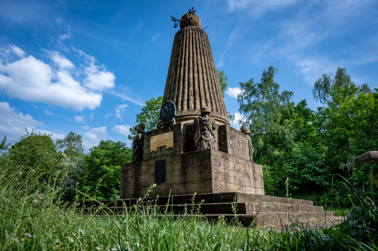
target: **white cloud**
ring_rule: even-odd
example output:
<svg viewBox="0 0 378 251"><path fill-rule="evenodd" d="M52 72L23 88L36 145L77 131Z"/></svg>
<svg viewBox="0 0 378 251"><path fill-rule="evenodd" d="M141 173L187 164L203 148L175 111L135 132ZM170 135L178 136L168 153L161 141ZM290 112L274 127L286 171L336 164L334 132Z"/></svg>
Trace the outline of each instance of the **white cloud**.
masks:
<svg viewBox="0 0 378 251"><path fill-rule="evenodd" d="M299 72L303 75L305 80L309 85L313 85L314 83L322 74L327 73L333 72L337 67L337 65L335 64L330 63L329 61L325 59L305 58L297 58L295 62L296 66L299 68Z"/></svg>
<svg viewBox="0 0 378 251"><path fill-rule="evenodd" d="M0 127L0 136L7 136L7 140L19 140L20 137L25 135L26 131L31 132L38 134L47 134L52 136L50 137L54 140L65 137L65 135L59 134L54 132L48 131L42 129L38 129L37 126L42 126L44 123L34 120L31 115L28 114L24 115L23 113L14 111L16 108L10 107L9 103L5 102L0 102L0 116L1 120Z"/></svg>
<svg viewBox="0 0 378 251"><path fill-rule="evenodd" d="M242 115L239 113L237 112L232 115L234 115L234 119L235 120L231 121L231 125L235 128L238 129L240 128L240 124L242 124L246 122L246 118Z"/></svg>
<svg viewBox="0 0 378 251"><path fill-rule="evenodd" d="M267 11L276 9L283 8L293 5L302 0L263 0L265 1L257 0L227 0L229 11L232 12L238 10L246 10L250 12L253 16L257 17L262 15Z"/></svg>
<svg viewBox="0 0 378 251"><path fill-rule="evenodd" d="M54 114L50 111L46 109L44 110L44 114L51 116Z"/></svg>
<svg viewBox="0 0 378 251"><path fill-rule="evenodd" d="M106 126L101 127L93 128L83 134L83 144L84 144L86 148L90 148L99 144L101 140L105 140L106 139L108 135Z"/></svg>
<svg viewBox="0 0 378 251"><path fill-rule="evenodd" d="M127 105L125 104L121 105L117 105L117 107L115 109L115 116L119 118L120 120L121 118L121 116L124 112L127 107Z"/></svg>
<svg viewBox="0 0 378 251"><path fill-rule="evenodd" d="M79 123L85 123L84 117L83 116L75 115L74 120Z"/></svg>
<svg viewBox="0 0 378 251"><path fill-rule="evenodd" d="M12 45L10 46L13 53L17 55L17 56L21 58L25 57L25 55L26 55L24 51L18 47L14 45Z"/></svg>
<svg viewBox="0 0 378 251"><path fill-rule="evenodd" d="M51 59L57 64L60 69L70 69L74 68L74 64L66 58L65 57L60 55L58 52L55 51L51 53Z"/></svg>
<svg viewBox="0 0 378 251"><path fill-rule="evenodd" d="M89 67L86 67L86 71L87 77L84 82L86 86L93 90L102 90L106 88L110 88L114 87L114 82L115 78L114 74L108 71L104 70L99 70L99 67L98 67L92 62Z"/></svg>
<svg viewBox="0 0 378 251"><path fill-rule="evenodd" d="M37 126L43 125L44 124L33 119L31 115L27 114L25 115L19 111L19 113L15 111L15 108L10 107L9 103L5 102L0 102L0 116L1 120L0 127L0 135L4 135L8 137L8 139L12 139L14 140L25 134L25 130L31 131L33 129Z"/></svg>
<svg viewBox="0 0 378 251"><path fill-rule="evenodd" d="M58 67L58 69L30 55L12 62L8 62L11 58L9 53L0 53L5 60L0 59L0 89L10 96L21 100L51 104L80 111L87 109L94 109L99 106L102 100L102 95L99 91L108 88L114 87L114 75L105 69L99 67L94 64L94 58L80 51L74 50L81 55L85 55L86 63L77 67L69 60L57 52L53 52L49 53L52 60ZM22 50L13 45L13 53L19 55L24 55ZM79 78L80 75L84 75L84 79ZM79 83L81 79L85 84ZM85 71L81 71L84 67Z"/></svg>
<svg viewBox="0 0 378 251"><path fill-rule="evenodd" d="M114 131L119 134L124 136L128 136L130 134L130 130L131 126L129 125L116 125L111 129Z"/></svg>
<svg viewBox="0 0 378 251"><path fill-rule="evenodd" d="M38 134L39 133L43 135L48 134L46 135L50 135L52 140L61 139L62 139L66 136L65 135L56 133L49 131L38 129L35 132Z"/></svg>
<svg viewBox="0 0 378 251"><path fill-rule="evenodd" d="M230 97L237 99L238 95L241 93L241 89L239 87L235 87L233 88L228 88L226 92Z"/></svg>
<svg viewBox="0 0 378 251"><path fill-rule="evenodd" d="M105 92L108 93L117 97L121 98L121 99L129 101L137 105L143 106L146 105L142 102L138 100L131 98L127 95L125 93L118 91L113 90L115 89L110 89Z"/></svg>

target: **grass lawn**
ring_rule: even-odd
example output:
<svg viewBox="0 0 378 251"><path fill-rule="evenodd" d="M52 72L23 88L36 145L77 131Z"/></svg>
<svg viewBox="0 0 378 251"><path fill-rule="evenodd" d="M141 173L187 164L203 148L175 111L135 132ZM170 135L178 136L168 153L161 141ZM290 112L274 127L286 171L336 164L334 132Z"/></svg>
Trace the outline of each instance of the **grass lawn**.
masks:
<svg viewBox="0 0 378 251"><path fill-rule="evenodd" d="M232 224L228 224L221 220L217 223L211 223L194 217L182 218L175 220L169 217L169 211L163 213L163 217L155 217L157 212L155 207L146 208L141 204L127 211L122 216L115 216L110 212L100 217L94 214L85 214L79 210L61 205L59 189L45 188L43 193L38 191L28 191L27 187L20 188L0 178L0 250L149 250L349 250L377 250L377 231L371 230L377 223L377 219L363 218L364 222L353 221L331 229L322 229L316 230L293 226L280 231L248 228L243 227L236 222Z"/></svg>

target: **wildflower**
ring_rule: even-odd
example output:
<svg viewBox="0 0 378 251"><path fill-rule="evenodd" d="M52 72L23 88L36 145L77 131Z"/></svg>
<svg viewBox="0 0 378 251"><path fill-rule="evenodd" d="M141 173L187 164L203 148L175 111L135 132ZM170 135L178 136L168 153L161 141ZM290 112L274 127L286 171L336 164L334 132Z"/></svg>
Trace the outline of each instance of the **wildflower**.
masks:
<svg viewBox="0 0 378 251"><path fill-rule="evenodd" d="M77 234L73 233L72 232L73 236L77 236L75 235Z"/></svg>
<svg viewBox="0 0 378 251"><path fill-rule="evenodd" d="M21 242L25 241L24 240L24 238L21 238Z"/></svg>
<svg viewBox="0 0 378 251"><path fill-rule="evenodd" d="M20 241L16 238L13 238L10 240L18 242Z"/></svg>
<svg viewBox="0 0 378 251"><path fill-rule="evenodd" d="M84 234L84 231L81 229L79 229L78 232L82 234Z"/></svg>
<svg viewBox="0 0 378 251"><path fill-rule="evenodd" d="M139 248L139 244L140 243L136 242L137 247Z"/></svg>
<svg viewBox="0 0 378 251"><path fill-rule="evenodd" d="M25 236L29 238L33 238L32 237L29 233L24 233Z"/></svg>
<svg viewBox="0 0 378 251"><path fill-rule="evenodd" d="M85 244L84 246L87 247L89 245Z"/></svg>
<svg viewBox="0 0 378 251"><path fill-rule="evenodd" d="M70 242L74 242L74 240L70 237L68 237L68 239Z"/></svg>
<svg viewBox="0 0 378 251"><path fill-rule="evenodd" d="M101 250L101 248L100 247L96 247L96 250Z"/></svg>
<svg viewBox="0 0 378 251"><path fill-rule="evenodd" d="M114 247L113 249L112 247L112 251L116 251L118 249Z"/></svg>

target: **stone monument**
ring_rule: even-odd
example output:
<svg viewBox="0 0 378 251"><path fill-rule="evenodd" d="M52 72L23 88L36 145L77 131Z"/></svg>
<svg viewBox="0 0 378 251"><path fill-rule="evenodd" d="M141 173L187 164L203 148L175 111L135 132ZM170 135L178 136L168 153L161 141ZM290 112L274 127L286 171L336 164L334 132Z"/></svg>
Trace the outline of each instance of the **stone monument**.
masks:
<svg viewBox="0 0 378 251"><path fill-rule="evenodd" d="M142 155L135 156L138 152L134 151L133 163L122 165L120 193L121 198L133 198L143 196L154 183L158 186L149 194L155 196L191 194L196 193L245 193L259 195L264 195L264 187L262 170L261 166L253 162L250 154L253 149L248 132L241 132L230 127L226 109L208 37L205 31L201 29L201 20L195 13L189 12L180 19L180 30L175 34L164 94L158 129L150 132L141 131L139 136L134 140L134 145L143 142Z"/></svg>

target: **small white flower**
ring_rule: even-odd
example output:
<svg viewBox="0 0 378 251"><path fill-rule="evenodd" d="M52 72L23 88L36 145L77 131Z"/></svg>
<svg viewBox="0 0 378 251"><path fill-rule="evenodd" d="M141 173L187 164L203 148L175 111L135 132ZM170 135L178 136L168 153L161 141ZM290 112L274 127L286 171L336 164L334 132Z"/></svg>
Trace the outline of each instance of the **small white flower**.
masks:
<svg viewBox="0 0 378 251"><path fill-rule="evenodd" d="M81 229L79 229L78 232L82 234L84 234L84 231Z"/></svg>
<svg viewBox="0 0 378 251"><path fill-rule="evenodd" d="M29 238L33 238L32 237L29 233L24 233L25 236Z"/></svg>

